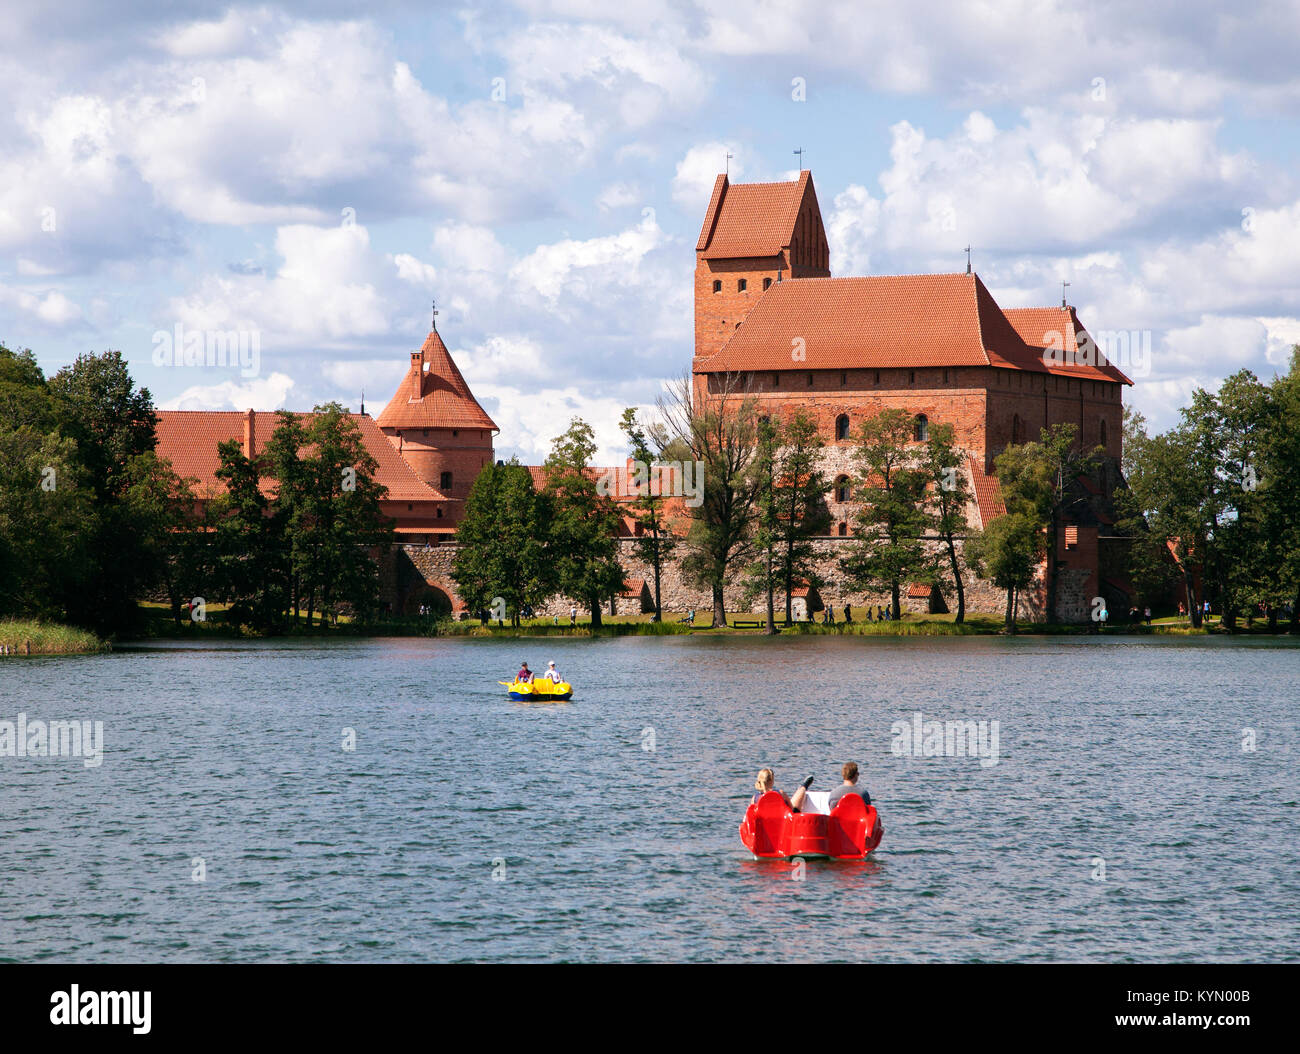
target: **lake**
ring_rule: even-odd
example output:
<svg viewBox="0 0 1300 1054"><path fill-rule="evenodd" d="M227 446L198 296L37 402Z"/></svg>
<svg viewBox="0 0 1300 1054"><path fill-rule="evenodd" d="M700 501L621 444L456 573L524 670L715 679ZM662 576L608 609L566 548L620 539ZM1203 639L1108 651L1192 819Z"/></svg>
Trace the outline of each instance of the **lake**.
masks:
<svg viewBox="0 0 1300 1054"><path fill-rule="evenodd" d="M509 961L1293 961L1300 957L1300 779L1296 715L1300 644L1289 641L1213 638L713 638L706 635L586 640L408 639L147 645L104 655L0 662L0 719L103 721L103 758L0 756L5 858L0 866L0 960L92 962ZM770 765L788 793L808 774L829 791L844 760L858 760L887 832L867 863L753 861L736 833L758 768ZM997 755L951 756L904 748L902 728L958 720L997 722ZM552 659L577 688L571 704L510 703L497 681Z"/></svg>

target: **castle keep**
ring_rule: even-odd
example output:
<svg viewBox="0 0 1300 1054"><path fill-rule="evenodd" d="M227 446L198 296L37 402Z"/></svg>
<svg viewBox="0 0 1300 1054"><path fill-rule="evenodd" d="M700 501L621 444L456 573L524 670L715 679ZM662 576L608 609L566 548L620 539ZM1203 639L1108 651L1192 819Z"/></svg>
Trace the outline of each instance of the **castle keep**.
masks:
<svg viewBox="0 0 1300 1054"><path fill-rule="evenodd" d="M1085 621L1094 596L1120 611L1132 600L1132 589L1115 570L1123 564L1109 504L1122 452L1122 388L1132 382L1109 362L1090 353L1091 340L1072 306L1002 309L975 273L831 277L828 241L809 170L791 182L736 184L718 175L695 249L693 387L700 400L738 384L758 399L762 413L784 417L802 408L814 418L824 439L832 531L819 545L824 600L838 607L886 601L838 587L838 560L852 535L853 434L862 420L890 407L904 410L915 418L915 437L922 441L932 423L953 424L973 496L967 520L975 531L1000 514L993 460L1006 445L1038 438L1039 430L1060 423L1074 424L1083 447L1103 446L1107 459L1097 479L1078 481L1087 497L1054 541L1060 621ZM476 474L493 460L496 425L478 404L435 328L411 357L407 374L377 420L353 414L389 492L384 511L395 518L402 549L387 574L386 599L396 610L415 610L421 603L463 611L450 577L455 527ZM217 442L241 436L250 457L269 436L274 421L268 414L261 437L256 413L166 411L159 413L159 450L210 494L216 492ZM629 581L610 607L623 612L645 610L650 572L633 557L631 523L620 528ZM674 565L663 581L665 610L709 609L708 593L687 585ZM965 579L968 610L1001 612L1004 593L970 576ZM943 592L918 585L909 590L910 608L943 611ZM1044 618L1042 590L1022 598L1021 616ZM557 598L546 611L568 612L570 600ZM740 608L739 588L727 596L730 610ZM805 605L819 607L814 591L803 591Z"/></svg>

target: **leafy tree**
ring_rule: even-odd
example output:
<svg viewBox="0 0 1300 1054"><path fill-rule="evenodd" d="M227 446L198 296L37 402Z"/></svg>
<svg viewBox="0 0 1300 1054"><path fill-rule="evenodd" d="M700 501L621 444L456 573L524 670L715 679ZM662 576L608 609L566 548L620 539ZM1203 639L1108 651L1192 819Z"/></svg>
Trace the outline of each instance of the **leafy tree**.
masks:
<svg viewBox="0 0 1300 1054"><path fill-rule="evenodd" d="M574 418L566 432L555 439L551 453L545 461L546 477L544 491L550 504L550 529L547 536L547 552L559 591L565 595L583 600L589 608L593 628L601 625L601 602L623 588L624 574L618 558L617 531L620 517L614 502L600 492L590 462L597 449L591 427L579 418Z"/></svg>
<svg viewBox="0 0 1300 1054"><path fill-rule="evenodd" d="M755 470L758 449L756 400L745 392L743 384L734 374L715 379L716 390L697 394L689 374L673 383L658 403L666 439L700 465L703 476L702 503L691 511L681 568L686 581L711 591L714 626L726 626L725 587L734 569L743 565L753 553L753 533L759 513L757 498L762 485L761 473Z"/></svg>
<svg viewBox="0 0 1300 1054"><path fill-rule="evenodd" d="M786 624L792 622L792 599L796 580L803 580L813 587L820 587L824 583L816 571L817 554L812 539L829 531L830 517L824 497L830 486L820 467L824 441L813 418L804 411L798 410L779 433L773 496L778 561L777 569L784 591Z"/></svg>
<svg viewBox="0 0 1300 1054"><path fill-rule="evenodd" d="M967 533L966 507L973 500L964 469L964 456L955 444L955 430L950 424L931 424L923 457L923 465L930 496L932 516L931 527L941 540L945 549L957 599L956 623L964 623L965 605L964 587L956 541Z"/></svg>
<svg viewBox="0 0 1300 1054"><path fill-rule="evenodd" d="M1046 549L1046 539L1039 516L1023 507L996 518L981 532L969 538L966 547L966 559L978 575L1007 591L1005 626L1009 634L1017 631L1015 616L1016 600L1019 592L1030 587Z"/></svg>
<svg viewBox="0 0 1300 1054"><path fill-rule="evenodd" d="M457 529L457 551L451 573L461 596L472 611L487 613L496 597L503 598L514 626L518 627L523 606L540 604L556 590L545 544L550 530L550 503L546 496L536 493L530 471L513 458L503 465L488 465L479 474L470 490L462 520Z"/></svg>
<svg viewBox="0 0 1300 1054"><path fill-rule="evenodd" d="M911 444L915 418L903 409L888 409L860 423L855 458L862 474L856 491L863 504L856 518L859 527L847 557L840 559L841 568L855 586L868 589L886 588L890 591L892 618L901 618L901 585L908 580L933 581L933 563L922 538L933 522L927 510L927 474Z"/></svg>
<svg viewBox="0 0 1300 1054"><path fill-rule="evenodd" d="M780 540L776 477L778 453L779 429L765 416L758 422L757 453L753 468L758 484L757 498L758 510L752 547L756 560L747 568L748 577L743 595L748 603L761 592L766 598L766 633L775 634L774 594L778 571L775 553Z"/></svg>
<svg viewBox="0 0 1300 1054"><path fill-rule="evenodd" d="M662 569L676 548L677 542L666 516L666 496L654 491L662 489L647 485L628 507L643 532L633 545L636 556L653 567L655 620L662 621L661 583ZM633 460L640 465L649 466L656 461L650 445L655 439L638 423L636 408L625 408L620 425L629 442Z"/></svg>

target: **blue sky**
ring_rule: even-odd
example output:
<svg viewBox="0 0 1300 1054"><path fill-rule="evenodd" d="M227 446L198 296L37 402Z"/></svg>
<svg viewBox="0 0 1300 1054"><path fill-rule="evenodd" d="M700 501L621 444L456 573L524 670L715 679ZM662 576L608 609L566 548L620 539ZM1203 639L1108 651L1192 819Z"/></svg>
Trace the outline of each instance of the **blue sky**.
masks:
<svg viewBox="0 0 1300 1054"><path fill-rule="evenodd" d="M425 335L434 296L444 339L501 432L498 451L537 461L574 414L594 424L606 460L618 456L621 407L652 404L662 382L690 364L693 246L713 179L730 149L733 178L765 181L793 174L799 145L813 173L838 275L962 270L969 242L976 269L1004 307L1059 302L1062 279L1091 330L1140 332L1152 355L1128 400L1165 428L1192 391L1245 366L1269 377L1300 338L1300 188L1297 184L1300 14L1295 4L1263 4L1242 15L1202 3L955 3L600 3L590 0L453 5L304 3L249 6L48 4L17 0L0 36L0 342L32 349L49 374L82 352L118 348L163 408L305 408L330 398L378 412ZM236 330L258 336L257 368L154 365L155 335Z"/></svg>

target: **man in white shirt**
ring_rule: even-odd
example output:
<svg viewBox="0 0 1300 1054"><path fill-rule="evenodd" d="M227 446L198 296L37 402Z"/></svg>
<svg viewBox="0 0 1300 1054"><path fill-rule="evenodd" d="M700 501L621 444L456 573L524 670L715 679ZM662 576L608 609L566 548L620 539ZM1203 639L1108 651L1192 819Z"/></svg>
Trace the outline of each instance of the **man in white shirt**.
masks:
<svg viewBox="0 0 1300 1054"><path fill-rule="evenodd" d="M548 669L544 675L546 678L555 683L563 683L563 679L557 668L554 661L548 662Z"/></svg>

